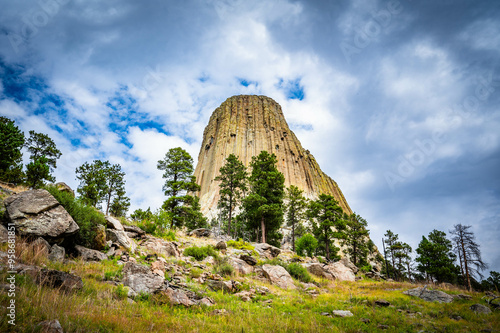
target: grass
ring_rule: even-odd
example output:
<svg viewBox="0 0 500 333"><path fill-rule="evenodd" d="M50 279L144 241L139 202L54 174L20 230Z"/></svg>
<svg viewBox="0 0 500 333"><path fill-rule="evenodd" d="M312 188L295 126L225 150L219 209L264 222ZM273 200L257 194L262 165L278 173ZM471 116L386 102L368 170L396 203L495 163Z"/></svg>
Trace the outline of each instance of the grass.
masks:
<svg viewBox="0 0 500 333"><path fill-rule="evenodd" d="M184 251L184 255L187 256L191 256L195 258L196 260L200 261L204 259L209 256L216 257L218 256L218 252L215 250L213 246L209 245L205 246L200 246L202 247L194 246L185 249Z"/></svg>
<svg viewBox="0 0 500 333"><path fill-rule="evenodd" d="M258 296L250 302L242 302L237 296L210 291L205 285L192 284L196 291L213 299L216 304L212 307L194 306L190 308L176 307L156 301L153 296L142 296L130 305L126 298L127 288L120 285L116 286L104 282L104 277L119 273L115 260L99 262L83 262L77 259L66 263L54 263L43 258L43 254L29 250L29 245L18 240L18 253L23 254L26 261L44 263L48 268L66 271L82 277L84 284L83 290L70 294L64 294L55 289L37 286L30 276L17 275L16 280L16 326L12 327L4 320L0 321L0 332L37 332L34 328L38 322L50 319L58 319L66 332L308 332L380 332L379 325L388 325L386 332L478 332L484 329L496 330L500 325L500 312L487 315L477 315L469 310L470 305L477 303L485 304L481 293L468 293L474 299L455 301L449 304L431 303L402 294L402 290L417 287L409 283L381 282L366 280L355 282L335 282L313 278L316 282L320 282L322 293L315 298L299 290L286 291L250 277L232 277L248 287L267 286L272 294ZM355 315L347 319L321 315L322 311L328 313L334 310L349 310ZM385 299L392 304L388 307L378 307L374 302L379 299ZM0 304L6 304L10 300L7 293L0 293ZM214 309L225 309L227 314L218 315L214 313ZM448 293L466 293L458 289L448 289ZM0 272L0 280L5 281L7 272ZM5 308L0 308L0 315L5 319ZM6 244L0 246L0 250L5 251ZM362 318L369 319L368 323L363 323Z"/></svg>

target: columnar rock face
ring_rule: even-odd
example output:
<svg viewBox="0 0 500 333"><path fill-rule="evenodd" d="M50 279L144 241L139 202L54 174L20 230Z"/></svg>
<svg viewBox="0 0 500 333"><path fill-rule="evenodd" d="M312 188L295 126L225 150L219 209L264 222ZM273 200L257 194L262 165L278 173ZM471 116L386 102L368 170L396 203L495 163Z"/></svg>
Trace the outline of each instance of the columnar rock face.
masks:
<svg viewBox="0 0 500 333"><path fill-rule="evenodd" d="M248 167L252 157L258 155L263 149L277 156L278 163L277 168L285 175L285 186L294 185L303 190L306 197L313 199L322 193L333 195L347 214L352 212L337 183L323 172L314 158L308 150L304 149L295 135L289 128L284 116L280 105L272 99L264 96L246 95L232 96L220 105L213 113L207 126L204 131L203 142L198 158L198 162L195 172L196 179L201 188L198 194L203 213L207 216L211 217L215 216L219 197L219 182L214 180L227 157L233 153Z"/></svg>

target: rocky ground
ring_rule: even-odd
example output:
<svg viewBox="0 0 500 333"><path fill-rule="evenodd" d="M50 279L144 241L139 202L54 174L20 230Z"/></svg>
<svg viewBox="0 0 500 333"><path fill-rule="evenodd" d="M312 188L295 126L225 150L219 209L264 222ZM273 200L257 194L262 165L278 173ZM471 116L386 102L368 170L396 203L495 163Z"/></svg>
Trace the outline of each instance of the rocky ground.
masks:
<svg viewBox="0 0 500 333"><path fill-rule="evenodd" d="M106 227L100 232L106 247L100 251L73 244L63 241L75 233L74 221L46 190L37 190L8 195L4 200L10 223L16 225L17 237L9 237L8 224L0 227L0 263L2 280L0 296L2 321L0 331L37 332L128 332L161 331L221 332L230 331L271 332L316 332L320 331L357 332L371 332L383 330L398 332L476 331L493 332L500 327L500 317L494 302L487 304L495 295L468 293L446 285L441 288L383 281L376 270L363 274L347 260L326 264L315 258L303 258L290 251L283 251L267 244L253 244L225 241L212 236L210 230L198 229L188 234L178 231L174 242L149 235L136 226L123 224L115 218L106 217ZM310 280L302 275L291 276L289 267L292 263L308 272ZM11 299L15 300L15 326L8 323ZM9 257L9 245L15 243L15 259ZM7 279L15 275L15 281Z"/></svg>

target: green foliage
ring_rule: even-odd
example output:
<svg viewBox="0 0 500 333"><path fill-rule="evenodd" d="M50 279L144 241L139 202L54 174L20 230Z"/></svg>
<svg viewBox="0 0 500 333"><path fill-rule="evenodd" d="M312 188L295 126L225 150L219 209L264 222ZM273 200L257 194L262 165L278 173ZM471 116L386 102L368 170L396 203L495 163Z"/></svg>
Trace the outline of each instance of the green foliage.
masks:
<svg viewBox="0 0 500 333"><path fill-rule="evenodd" d="M247 173L244 165L235 154L230 154L226 159L225 165L220 168L220 175L215 178L216 181L220 181L219 187L220 191L219 190L220 197L218 203L218 207L228 222L227 233L231 236L231 224L234 210L239 204L244 193L247 189L246 185Z"/></svg>
<svg viewBox="0 0 500 333"><path fill-rule="evenodd" d="M349 255L350 258L354 265L360 267L367 264L367 256L369 252L368 242L369 240L369 231L365 228L367 228L367 221L360 216L354 213L347 218L346 221L345 239L341 243L346 246L345 253Z"/></svg>
<svg viewBox="0 0 500 333"><path fill-rule="evenodd" d="M30 162L26 167L27 168L26 175L26 179L29 186L34 189L43 187L45 184L45 180L52 182L56 180L51 174L50 168L47 163L48 159L43 156L35 159Z"/></svg>
<svg viewBox="0 0 500 333"><path fill-rule="evenodd" d="M135 221L140 221L148 219L152 219L154 214L151 211L149 206L147 210L137 209L129 216Z"/></svg>
<svg viewBox="0 0 500 333"><path fill-rule="evenodd" d="M434 230L428 235L427 239L424 235L416 251L419 256L415 259L419 263L417 269L431 279L437 282L445 282L456 283L458 273L457 268L454 264L456 257L452 251L452 245L451 241L447 239L445 232Z"/></svg>
<svg viewBox="0 0 500 333"><path fill-rule="evenodd" d="M334 239L341 239L345 237L344 231L346 227L342 209L332 195L321 194L318 199L310 203L307 214L312 221L313 233L318 242L318 249L326 255L327 260L338 258L337 252L339 249L333 245Z"/></svg>
<svg viewBox="0 0 500 333"><path fill-rule="evenodd" d="M123 300L127 298L128 294L128 287L123 286L123 284L119 283L121 284L118 284L115 290L115 294L117 298Z"/></svg>
<svg viewBox="0 0 500 333"><path fill-rule="evenodd" d="M200 212L199 199L186 193L198 191L200 187L196 183L196 178L192 175L193 171L193 160L189 153L179 147L168 150L163 160L158 161L157 168L164 171L163 178L166 179L163 188L165 195L170 197L163 203L162 209L170 213L172 218L170 228L186 226L193 229L206 225L206 220Z"/></svg>
<svg viewBox="0 0 500 333"><path fill-rule="evenodd" d="M23 134L13 121L5 117L0 117L0 180L7 182L16 184L22 182L24 177L22 170L22 154L21 150L25 142L24 132Z"/></svg>
<svg viewBox="0 0 500 333"><path fill-rule="evenodd" d="M245 216L247 220L247 229L260 232L260 241L268 243L275 246L280 246L280 240L283 238L279 231L283 222L284 175L276 169L277 160L275 154L270 154L266 151L261 151L259 155L252 157L252 161L250 165L252 169L249 179L250 189L250 193L243 201L243 207Z"/></svg>
<svg viewBox="0 0 500 333"><path fill-rule="evenodd" d="M135 211L135 218L137 222L137 226L144 230L146 233L172 241L176 240L176 235L174 230L168 229L171 222L171 217L170 213L162 209L157 210L155 213L150 212L149 208L145 211ZM145 219L138 220L139 215Z"/></svg>
<svg viewBox="0 0 500 333"><path fill-rule="evenodd" d="M83 201L95 207L97 207L101 202L105 202L106 212L106 216L110 211L115 216L125 216L131 201L126 197L124 176L126 174L121 170L121 166L118 164L111 165L109 161L94 160L91 165L87 162L76 169L76 178L81 181L77 190Z"/></svg>
<svg viewBox="0 0 500 333"><path fill-rule="evenodd" d="M223 257L216 257L215 260L214 268L214 272L222 276L232 276L234 272L234 268L229 262L229 257L225 256Z"/></svg>
<svg viewBox="0 0 500 333"><path fill-rule="evenodd" d="M484 290L489 290L498 292L500 289L500 273L495 271L490 271L490 275L487 279L482 281L482 286Z"/></svg>
<svg viewBox="0 0 500 333"><path fill-rule="evenodd" d="M61 157L61 152L56 147L55 143L48 135L36 132L31 130L29 139L26 141L25 145L31 154L30 158L31 162L27 166L26 176L28 185L33 188L39 188L43 186L45 180L52 182L56 180L51 174L56 167L56 161Z"/></svg>
<svg viewBox="0 0 500 333"><path fill-rule="evenodd" d="M303 195L303 191L297 187L292 184L288 189L287 187L286 199L288 199L288 203L286 204L287 218L287 224L292 227L292 250L295 251L296 228L300 226L302 221L305 217L305 210L307 207L307 199Z"/></svg>
<svg viewBox="0 0 500 333"><path fill-rule="evenodd" d="M184 251L184 255L187 256L191 256L195 258L196 260L200 261L204 259L209 256L215 257L219 256L218 255L217 251L210 245L206 245L208 246L197 247L199 246L193 246L185 249Z"/></svg>
<svg viewBox="0 0 500 333"><path fill-rule="evenodd" d="M47 186L46 188L66 210L78 225L80 228L76 237L76 243L89 248L95 248L96 231L99 224L106 225L104 216L94 208L86 205L82 202L76 199L70 193L59 191L55 186Z"/></svg>
<svg viewBox="0 0 500 333"><path fill-rule="evenodd" d="M287 265L286 264L285 268L291 276L303 282L308 283L312 281L312 277L311 276L308 272L306 268L297 263L291 263Z"/></svg>
<svg viewBox="0 0 500 333"><path fill-rule="evenodd" d="M190 273L190 277L193 278L199 278L203 272L203 270L199 268L193 267L192 269L191 267Z"/></svg>
<svg viewBox="0 0 500 333"><path fill-rule="evenodd" d="M316 249L318 245L318 242L314 236L310 234L305 234L305 235L298 239L296 245L296 251L298 255L302 256L306 255L310 257L313 257Z"/></svg>
<svg viewBox="0 0 500 333"><path fill-rule="evenodd" d="M240 239L236 241L234 240L230 240L226 242L227 246L232 247L236 249L245 250L253 250L255 249L254 246L240 238Z"/></svg>

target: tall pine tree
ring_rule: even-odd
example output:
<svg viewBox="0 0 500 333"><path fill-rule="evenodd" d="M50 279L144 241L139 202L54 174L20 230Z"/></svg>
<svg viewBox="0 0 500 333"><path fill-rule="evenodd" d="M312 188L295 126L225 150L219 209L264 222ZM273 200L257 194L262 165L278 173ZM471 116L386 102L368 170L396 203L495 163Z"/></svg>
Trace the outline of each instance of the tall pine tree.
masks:
<svg viewBox="0 0 500 333"><path fill-rule="evenodd" d="M304 219L305 215L305 210L307 207L307 199L303 195L303 191L294 185L291 185L287 190L286 194L286 198L288 201L286 205L287 219L287 224L292 227L292 234L291 232L292 240L292 250L295 251L296 228L300 226L300 222Z"/></svg>
<svg viewBox="0 0 500 333"><path fill-rule="evenodd" d="M0 180L12 183L18 183L23 180L22 163L22 154L21 150L25 142L24 133L17 127L13 121L5 117L0 117Z"/></svg>
<svg viewBox="0 0 500 333"><path fill-rule="evenodd" d="M418 264L417 269L421 272L426 275L427 279L436 282L447 282L452 283L456 282L457 274L456 266L454 264L456 257L452 251L452 245L451 241L447 239L445 233L434 229L427 237L423 236L416 251L419 256L415 259Z"/></svg>
<svg viewBox="0 0 500 333"><path fill-rule="evenodd" d="M28 150L31 154L30 157L31 161L27 166L26 176L29 186L33 188L38 188L43 186L45 180L52 182L56 181L52 175L53 169L56 169L56 161L60 158L61 153L57 148L55 143L48 135L31 130L29 133L30 137L25 144Z"/></svg>
<svg viewBox="0 0 500 333"><path fill-rule="evenodd" d="M343 242L342 242L346 247L345 253L349 255L350 259L355 266L361 267L367 263L367 256L369 252L368 244L369 238L369 231L365 228L367 228L367 221L359 215L353 213L346 219L345 219L347 227L345 231L345 238Z"/></svg>

